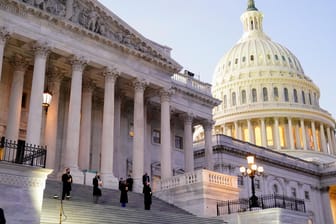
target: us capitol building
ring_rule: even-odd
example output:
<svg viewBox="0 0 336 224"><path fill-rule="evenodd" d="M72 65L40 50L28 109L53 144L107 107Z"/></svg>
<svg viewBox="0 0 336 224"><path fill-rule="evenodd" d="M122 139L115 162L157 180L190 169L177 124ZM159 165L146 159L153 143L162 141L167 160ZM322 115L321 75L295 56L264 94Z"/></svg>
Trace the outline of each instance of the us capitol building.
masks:
<svg viewBox="0 0 336 224"><path fill-rule="evenodd" d="M70 167L75 183L91 185L91 178L95 171L100 171L105 187L117 189L118 179L130 174L135 180L134 192L142 192L141 176L146 172L152 177L154 195L196 215L208 217L219 215L216 211L217 201L234 200L251 196L249 179L240 173L240 167L246 163L246 156L253 155L256 162L264 168L264 175L254 178L256 195L276 194L305 200L305 213L300 213L279 209L280 213L261 213L264 220L278 219L281 224L283 217L306 222L331 224L336 218L336 160L335 121L328 112L319 107L319 89L304 73L299 61L288 49L274 42L263 32L262 25L263 16L255 6L254 1L249 0L247 10L241 15L245 33L238 42L220 61L216 67L212 86L194 78L191 72L181 72L183 67L171 57L171 49L146 38L96 0L0 0L0 134L2 138L0 146L0 190L8 193L0 198L1 203L15 224L16 203L11 200L18 191L22 200L21 206L28 211L27 223L37 223L41 209L43 192L46 178L59 181L65 167ZM37 146L39 150L46 146L45 161L35 163L40 154L33 155L24 149ZM244 212L239 214L240 220L253 220L257 223L257 216L244 216ZM237 217L228 214L222 219L237 224ZM25 145L22 154L18 153L20 144ZM52 97L50 102L44 102L44 96Z"/></svg>

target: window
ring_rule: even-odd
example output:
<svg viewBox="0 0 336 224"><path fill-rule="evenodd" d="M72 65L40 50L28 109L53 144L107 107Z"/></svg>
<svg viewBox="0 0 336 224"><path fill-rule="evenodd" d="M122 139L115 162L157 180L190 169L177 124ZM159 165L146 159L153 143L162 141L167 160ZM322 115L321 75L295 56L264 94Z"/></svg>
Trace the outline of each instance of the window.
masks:
<svg viewBox="0 0 336 224"><path fill-rule="evenodd" d="M238 64L238 58L235 59L235 64Z"/></svg>
<svg viewBox="0 0 336 224"><path fill-rule="evenodd" d="M244 177L239 175L237 179L238 183L238 186L244 186Z"/></svg>
<svg viewBox="0 0 336 224"><path fill-rule="evenodd" d="M279 191L278 187L275 183L272 188L274 193L274 194L278 194L279 192Z"/></svg>
<svg viewBox="0 0 336 224"><path fill-rule="evenodd" d="M309 104L312 105L312 100L311 93L309 93L308 97L309 95Z"/></svg>
<svg viewBox="0 0 336 224"><path fill-rule="evenodd" d="M295 198L296 198L296 194L297 196L296 192L296 188L292 187L291 190L291 196Z"/></svg>
<svg viewBox="0 0 336 224"><path fill-rule="evenodd" d="M282 60L285 61L287 60L285 58L282 54Z"/></svg>
<svg viewBox="0 0 336 224"><path fill-rule="evenodd" d="M257 179L255 181L255 187L256 189L260 189L260 181L261 180Z"/></svg>
<svg viewBox="0 0 336 224"><path fill-rule="evenodd" d="M306 200L310 200L310 196L309 191L304 191L305 198Z"/></svg>
<svg viewBox="0 0 336 224"><path fill-rule="evenodd" d="M243 90L242 93L242 104L245 104L246 102L246 90Z"/></svg>
<svg viewBox="0 0 336 224"><path fill-rule="evenodd" d="M263 90L263 99L264 101L268 101L268 92L266 87L264 87Z"/></svg>
<svg viewBox="0 0 336 224"><path fill-rule="evenodd" d="M236 106L236 94L234 91L232 94L232 106Z"/></svg>
<svg viewBox="0 0 336 224"><path fill-rule="evenodd" d="M271 58L270 54L267 54L267 59L270 60Z"/></svg>
<svg viewBox="0 0 336 224"><path fill-rule="evenodd" d="M273 88L274 100L277 101L278 101L279 97L278 92L278 88L276 87Z"/></svg>
<svg viewBox="0 0 336 224"><path fill-rule="evenodd" d="M180 136L175 136L175 148L179 149L183 149L183 138Z"/></svg>
<svg viewBox="0 0 336 224"><path fill-rule="evenodd" d="M275 54L275 59L278 60L279 59L277 54L276 56Z"/></svg>
<svg viewBox="0 0 336 224"><path fill-rule="evenodd" d="M306 104L305 94L303 90L302 92L302 100L303 104Z"/></svg>
<svg viewBox="0 0 336 224"><path fill-rule="evenodd" d="M243 55L242 62L245 62L246 61L246 57L244 56Z"/></svg>
<svg viewBox="0 0 336 224"><path fill-rule="evenodd" d="M255 88L253 88L252 91L252 102L257 102L257 92Z"/></svg>
<svg viewBox="0 0 336 224"><path fill-rule="evenodd" d="M152 135L152 139L153 143L160 144L161 142L160 135L160 131L158 130L153 130Z"/></svg>
<svg viewBox="0 0 336 224"><path fill-rule="evenodd" d="M293 91L294 98L294 102L297 103L298 103L298 100L297 91L295 88Z"/></svg>
<svg viewBox="0 0 336 224"><path fill-rule="evenodd" d="M250 55L250 60L253 61L254 61L254 55Z"/></svg>
<svg viewBox="0 0 336 224"><path fill-rule="evenodd" d="M287 88L284 88L284 98L287 103L289 101L288 90Z"/></svg>
<svg viewBox="0 0 336 224"><path fill-rule="evenodd" d="M22 108L26 108L27 104L27 93L23 93L22 98L21 106Z"/></svg>

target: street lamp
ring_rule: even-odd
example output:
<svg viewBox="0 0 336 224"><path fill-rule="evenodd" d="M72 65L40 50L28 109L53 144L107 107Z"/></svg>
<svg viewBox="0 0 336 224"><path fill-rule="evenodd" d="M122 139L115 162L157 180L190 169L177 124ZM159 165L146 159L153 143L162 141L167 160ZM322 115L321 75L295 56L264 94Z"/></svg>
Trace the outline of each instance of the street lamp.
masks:
<svg viewBox="0 0 336 224"><path fill-rule="evenodd" d="M254 163L254 156L250 155L248 156L247 157L248 166L246 169L244 166L240 167L240 171L243 176L249 176L251 179L252 195L250 198L250 207L259 207L258 198L255 194L255 190L254 179L257 174L259 176L263 174L264 170L262 166L256 166L258 165Z"/></svg>

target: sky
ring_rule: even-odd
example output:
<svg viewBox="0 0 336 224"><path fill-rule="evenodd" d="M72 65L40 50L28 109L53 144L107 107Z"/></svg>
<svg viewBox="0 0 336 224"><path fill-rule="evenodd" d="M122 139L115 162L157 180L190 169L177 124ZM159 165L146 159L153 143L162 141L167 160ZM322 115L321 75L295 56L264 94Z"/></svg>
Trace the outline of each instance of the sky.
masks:
<svg viewBox="0 0 336 224"><path fill-rule="evenodd" d="M172 47L171 57L186 69L194 73L200 80L211 84L214 70L221 57L233 47L243 34L243 27L239 17L247 8L247 0L98 0L104 5L133 28L147 38L162 45ZM336 60L336 0L324 0L320 1L312 0L255 0L256 8L264 14L263 27L266 34L274 41L288 48L300 61L305 73L320 89L320 106L336 117L336 72L335 68Z"/></svg>

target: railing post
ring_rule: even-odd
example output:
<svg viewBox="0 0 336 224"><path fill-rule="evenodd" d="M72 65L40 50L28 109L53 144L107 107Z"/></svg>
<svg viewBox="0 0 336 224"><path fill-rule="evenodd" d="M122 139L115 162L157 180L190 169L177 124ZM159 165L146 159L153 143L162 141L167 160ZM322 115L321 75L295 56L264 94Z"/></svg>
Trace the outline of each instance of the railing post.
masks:
<svg viewBox="0 0 336 224"><path fill-rule="evenodd" d="M264 208L264 199L262 195L261 197L261 206L263 210Z"/></svg>
<svg viewBox="0 0 336 224"><path fill-rule="evenodd" d="M276 204L276 194L273 194L274 198L274 207L275 209L277 205Z"/></svg>
<svg viewBox="0 0 336 224"><path fill-rule="evenodd" d="M220 216L219 207L219 203L218 201L216 206L217 210L217 216Z"/></svg>
<svg viewBox="0 0 336 224"><path fill-rule="evenodd" d="M283 208L286 208L285 197L283 194Z"/></svg>
<svg viewBox="0 0 336 224"><path fill-rule="evenodd" d="M25 145L25 141L21 140L18 140L17 145L17 149L16 154L15 163L22 164L23 162L24 155Z"/></svg>
<svg viewBox="0 0 336 224"><path fill-rule="evenodd" d="M230 201L228 201L228 214L231 214L230 205Z"/></svg>

